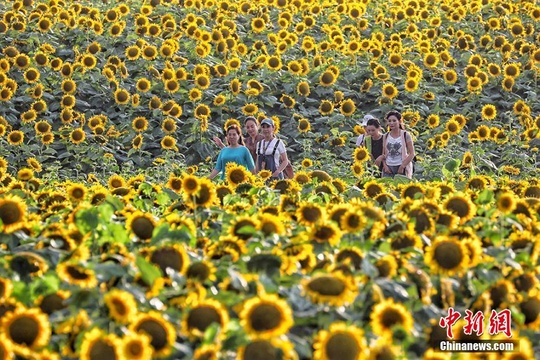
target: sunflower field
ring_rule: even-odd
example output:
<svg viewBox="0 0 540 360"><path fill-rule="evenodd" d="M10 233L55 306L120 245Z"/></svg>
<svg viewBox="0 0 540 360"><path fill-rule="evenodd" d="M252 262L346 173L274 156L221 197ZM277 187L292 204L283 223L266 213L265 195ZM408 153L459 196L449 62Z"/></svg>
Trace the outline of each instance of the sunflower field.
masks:
<svg viewBox="0 0 540 360"><path fill-rule="evenodd" d="M540 357L540 185L538 176L540 137L540 6L533 0L125 0L7 0L0 3L0 359L69 359L102 360L163 359L338 359L536 359ZM295 178L267 183L267 173L253 175L240 166L228 166L224 182L207 180L218 153L212 136L223 137L224 128L249 116L273 118L296 172ZM358 120L368 113L381 119L390 110L399 109L414 140L418 159L413 180L377 178L365 148L355 148L356 137L363 132ZM449 339L469 341L513 341L514 351L477 353L439 351L440 341ZM453 310L462 316L447 327L443 326Z"/></svg>

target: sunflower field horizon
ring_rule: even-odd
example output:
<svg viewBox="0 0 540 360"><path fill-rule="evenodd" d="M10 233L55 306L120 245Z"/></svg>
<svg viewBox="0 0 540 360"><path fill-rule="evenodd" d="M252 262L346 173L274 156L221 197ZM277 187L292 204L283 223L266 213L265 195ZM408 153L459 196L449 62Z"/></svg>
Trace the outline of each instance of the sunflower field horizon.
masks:
<svg viewBox="0 0 540 360"><path fill-rule="evenodd" d="M538 178L540 130L540 7L535 1L313 0L130 0L126 1L10 0L0 4L0 357L22 359L475 359L534 359L540 357L540 185ZM219 151L212 139L234 122L242 127L245 117L272 118L295 170L295 178L266 183L267 173L253 175L240 166L227 167L225 181L207 179ZM413 135L418 161L413 179L377 179L365 149L355 147L362 117L369 113L382 121L389 110L401 111L407 131ZM440 343L449 340L494 344L511 342L513 351L478 353L442 351Z"/></svg>

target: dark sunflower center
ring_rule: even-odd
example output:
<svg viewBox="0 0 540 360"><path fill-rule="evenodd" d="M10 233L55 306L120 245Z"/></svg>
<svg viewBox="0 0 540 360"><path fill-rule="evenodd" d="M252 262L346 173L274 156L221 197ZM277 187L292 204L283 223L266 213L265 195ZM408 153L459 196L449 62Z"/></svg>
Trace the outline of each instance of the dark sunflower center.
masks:
<svg viewBox="0 0 540 360"><path fill-rule="evenodd" d="M197 262L199 263L195 263L190 266L187 272L187 277L190 278L195 278L201 281L205 280L209 277L210 273L208 266L201 262Z"/></svg>
<svg viewBox="0 0 540 360"><path fill-rule="evenodd" d="M147 333L151 338L151 345L157 352L164 348L167 344L167 333L163 326L157 322L153 320L145 320L137 327L137 331L143 331Z"/></svg>
<svg viewBox="0 0 540 360"><path fill-rule="evenodd" d="M9 333L11 338L15 343L30 346L34 343L38 335L40 330L39 325L34 319L26 317L21 317L14 320L9 327Z"/></svg>
<svg viewBox="0 0 540 360"><path fill-rule="evenodd" d="M452 269L460 265L463 259L463 254L460 247L456 244L447 242L445 243L439 244L435 250L435 254L434 258L439 266L445 269Z"/></svg>
<svg viewBox="0 0 540 360"><path fill-rule="evenodd" d="M255 341L247 345L244 352L243 360L277 360L282 358L276 348L272 346L272 344L265 340L258 340L260 341Z"/></svg>
<svg viewBox="0 0 540 360"><path fill-rule="evenodd" d="M85 272L74 266L68 266L67 268L67 272L71 278L75 279L76 280L84 280L88 279L89 276Z"/></svg>
<svg viewBox="0 0 540 360"><path fill-rule="evenodd" d="M243 170L239 169L231 172L230 176L230 180L234 183L237 184L242 182L245 181L245 174Z"/></svg>
<svg viewBox="0 0 540 360"><path fill-rule="evenodd" d="M253 329L260 332L274 329L279 326L282 320L282 316L280 310L275 306L271 304L261 304L256 307L252 311L250 315L250 319L251 325Z"/></svg>
<svg viewBox="0 0 540 360"><path fill-rule="evenodd" d="M143 348L141 344L137 342L131 342L127 347L127 354L131 356L136 357L141 355L143 351Z"/></svg>
<svg viewBox="0 0 540 360"><path fill-rule="evenodd" d="M362 223L361 218L359 215L355 214L350 214L347 218L347 223L349 227L353 229L357 229Z"/></svg>
<svg viewBox="0 0 540 360"><path fill-rule="evenodd" d="M453 199L448 203L447 207L448 209L456 214L461 217L466 217L469 213L470 209L468 203L459 199Z"/></svg>
<svg viewBox="0 0 540 360"><path fill-rule="evenodd" d="M521 303L520 306L521 311L525 316L525 324L534 323L532 322L536 321L540 313L540 300L539 300L535 298L531 298Z"/></svg>
<svg viewBox="0 0 540 360"><path fill-rule="evenodd" d="M13 202L7 202L1 206L0 207L0 217L4 225L10 225L15 223L21 220L22 214L22 213L17 204Z"/></svg>
<svg viewBox="0 0 540 360"><path fill-rule="evenodd" d="M347 334L343 333L338 333L332 335L326 344L326 352L328 359L345 360L353 360L359 358L359 347L357 341L351 336Z"/></svg>
<svg viewBox="0 0 540 360"><path fill-rule="evenodd" d="M128 310L127 309L125 305L127 305L120 299L114 299L112 302L112 304L115 310L118 314L122 316L126 314Z"/></svg>
<svg viewBox="0 0 540 360"><path fill-rule="evenodd" d="M403 318L401 314L401 313L394 309L386 309L383 313L381 317L381 322L384 327L388 329L392 328L395 325L400 324L403 322Z"/></svg>
<svg viewBox="0 0 540 360"><path fill-rule="evenodd" d="M154 229L154 226L150 220L144 217L136 217L138 218L134 219L131 226L133 231L139 238L144 239L149 239L152 237L152 233Z"/></svg>
<svg viewBox="0 0 540 360"><path fill-rule="evenodd" d="M320 240L327 240L329 239L335 234L332 228L325 226L321 226L323 227L318 228L316 232L315 233L315 237Z"/></svg>
<svg viewBox="0 0 540 360"><path fill-rule="evenodd" d="M44 297L40 305L41 310L45 313L49 315L56 311L61 310L67 307L67 306L68 305L64 304L64 299L60 296L58 294L54 293L55 294L51 294Z"/></svg>
<svg viewBox="0 0 540 360"><path fill-rule="evenodd" d="M218 312L213 307L209 306L201 306L191 310L188 316L187 322L189 328L196 328L202 332L204 332L213 322L221 324L221 318Z"/></svg>
<svg viewBox="0 0 540 360"><path fill-rule="evenodd" d="M179 271L183 268L184 262L182 257L180 253L176 250L172 248L165 248L154 251L151 257L151 261L159 266L161 270L165 273L167 266L175 270L175 271Z"/></svg>
<svg viewBox="0 0 540 360"><path fill-rule="evenodd" d="M345 284L338 279L330 276L324 276L311 280L308 284L309 289L322 295L331 296L339 296L344 292L345 288Z"/></svg>
<svg viewBox="0 0 540 360"><path fill-rule="evenodd" d="M115 348L110 344L102 340L97 340L93 345L90 350L89 359L92 360L110 359L112 360L117 358Z"/></svg>

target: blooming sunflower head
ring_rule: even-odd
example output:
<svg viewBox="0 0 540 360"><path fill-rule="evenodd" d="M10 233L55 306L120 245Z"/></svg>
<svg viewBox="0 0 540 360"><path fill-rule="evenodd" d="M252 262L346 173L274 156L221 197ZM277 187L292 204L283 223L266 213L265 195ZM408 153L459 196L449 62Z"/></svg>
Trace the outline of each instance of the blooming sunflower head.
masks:
<svg viewBox="0 0 540 360"><path fill-rule="evenodd" d="M273 294L261 295L247 300L243 305L239 315L241 323L247 333L255 337L267 339L277 337L286 334L293 325L293 321L292 310L286 301Z"/></svg>

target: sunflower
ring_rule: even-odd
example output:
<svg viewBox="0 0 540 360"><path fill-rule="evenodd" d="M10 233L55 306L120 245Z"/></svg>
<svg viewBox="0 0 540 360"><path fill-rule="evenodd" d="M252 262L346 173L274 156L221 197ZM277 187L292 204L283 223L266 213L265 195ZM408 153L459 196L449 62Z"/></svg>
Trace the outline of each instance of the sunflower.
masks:
<svg viewBox="0 0 540 360"><path fill-rule="evenodd" d="M207 281L215 281L216 279L215 273L216 269L214 265L210 262L205 260L200 261L192 262L189 266L186 271L186 278L195 281L199 283L203 283ZM191 234L195 234L194 230Z"/></svg>
<svg viewBox="0 0 540 360"><path fill-rule="evenodd" d="M262 355L266 359L272 359L291 360L298 359L298 354L294 351L294 346L290 341L279 338L266 339L256 338L241 347L238 350L237 360L260 360Z"/></svg>
<svg viewBox="0 0 540 360"><path fill-rule="evenodd" d="M494 120L497 115L497 111L495 106L491 104L487 104L482 107L481 115L482 113L482 118L485 120Z"/></svg>
<svg viewBox="0 0 540 360"><path fill-rule="evenodd" d="M340 229L350 233L354 233L360 231L365 227L366 223L365 219L362 212L358 209L350 208L340 217Z"/></svg>
<svg viewBox="0 0 540 360"><path fill-rule="evenodd" d="M356 147L353 153L353 160L358 163L364 163L370 160L370 155L366 147Z"/></svg>
<svg viewBox="0 0 540 360"><path fill-rule="evenodd" d="M309 132L311 129L311 125L308 119L304 118L301 118L298 122L298 128L299 132L304 133Z"/></svg>
<svg viewBox="0 0 540 360"><path fill-rule="evenodd" d="M23 227L26 221L27 214L27 210L25 202L21 198L17 196L8 195L0 199L0 219L2 222L2 232L7 233L12 233L19 229Z"/></svg>
<svg viewBox="0 0 540 360"><path fill-rule="evenodd" d="M398 266L396 259L393 255L385 255L377 260L374 265L378 272L378 276L384 278L393 278L397 274Z"/></svg>
<svg viewBox="0 0 540 360"><path fill-rule="evenodd" d="M251 20L251 30L255 33L259 33L265 30L266 28L266 22L263 18L255 17Z"/></svg>
<svg viewBox="0 0 540 360"><path fill-rule="evenodd" d="M464 194L455 194L445 199L443 204L443 208L451 212L460 217L460 220L462 224L471 219L475 216L476 212L476 205L472 202L470 198Z"/></svg>
<svg viewBox="0 0 540 360"><path fill-rule="evenodd" d="M194 116L198 119L200 120L207 119L210 117L211 113L211 111L209 107L205 104L198 104L195 108L194 112Z"/></svg>
<svg viewBox="0 0 540 360"><path fill-rule="evenodd" d="M355 105L353 100L351 99L346 99L348 100L344 100L341 104L340 110L341 114L348 117L353 115L355 113L356 109L356 105Z"/></svg>
<svg viewBox="0 0 540 360"><path fill-rule="evenodd" d="M142 333L132 333L125 335L122 339L122 351L126 359L135 360L149 360L152 358L152 354L153 350L150 344L152 339L145 333L141 332Z"/></svg>
<svg viewBox="0 0 540 360"><path fill-rule="evenodd" d="M342 322L332 322L327 330L320 330L315 336L313 344L314 351L313 356L313 360L318 360L335 359L346 360L363 359L367 357L367 348L366 341L363 330L353 325Z"/></svg>
<svg viewBox="0 0 540 360"><path fill-rule="evenodd" d="M169 135L165 135L162 139L160 143L161 147L165 150L169 150L178 151L178 147L176 145L176 139L173 137Z"/></svg>
<svg viewBox="0 0 540 360"><path fill-rule="evenodd" d="M325 70L319 77L319 84L325 87L327 87L331 86L336 82L337 78L336 74L329 70Z"/></svg>
<svg viewBox="0 0 540 360"><path fill-rule="evenodd" d="M253 218L246 216L240 216L233 220L228 230L229 234L234 237L243 240L249 240L252 236L252 230L257 229L257 222Z"/></svg>
<svg viewBox="0 0 540 360"><path fill-rule="evenodd" d="M150 262L157 265L161 270L163 274L167 274L167 268L170 268L176 272L183 274L187 269L189 265L189 258L185 249L181 245L177 244L172 244L168 245L164 245L160 247L153 248L149 257Z"/></svg>
<svg viewBox="0 0 540 360"><path fill-rule="evenodd" d="M117 289L113 289L104 295L104 302L108 309L110 317L119 323L124 324L128 324L131 320L137 313L137 303L133 295L129 292L124 290Z"/></svg>
<svg viewBox="0 0 540 360"><path fill-rule="evenodd" d="M511 92L515 83L515 82L514 78L505 76L502 81L502 83L501 85L504 90L508 92Z"/></svg>
<svg viewBox="0 0 540 360"><path fill-rule="evenodd" d="M193 196L197 194L200 188L199 179L197 176L193 175L184 175L182 178L182 189L186 195L186 196L190 197Z"/></svg>
<svg viewBox="0 0 540 360"><path fill-rule="evenodd" d="M48 316L38 308L33 308L27 309L23 307L17 307L12 311L7 313L3 316L1 324L3 334L6 338L13 346L13 350L17 353L19 352L24 353L24 351L30 349L35 350L43 347L47 345L51 336L51 327L49 321Z"/></svg>
<svg viewBox="0 0 540 360"><path fill-rule="evenodd" d="M126 222L126 228L134 235L143 240L147 240L151 238L152 234L157 222L151 214L147 213L138 210L128 215Z"/></svg>
<svg viewBox="0 0 540 360"><path fill-rule="evenodd" d="M131 123L133 129L138 132L142 132L146 130L148 127L148 121L145 116L140 116L133 119L132 124Z"/></svg>
<svg viewBox="0 0 540 360"><path fill-rule="evenodd" d="M14 130L10 132L9 133L7 137L8 143L11 145L16 145L14 146L20 145L23 143L24 139L24 134L22 131L18 130Z"/></svg>
<svg viewBox="0 0 540 360"><path fill-rule="evenodd" d="M394 84L390 83L387 83L382 86L382 96L390 100L394 99L398 94L398 91Z"/></svg>
<svg viewBox="0 0 540 360"><path fill-rule="evenodd" d="M95 327L84 334L80 347L80 359L89 360L96 360L105 358L113 360L119 360L124 358L121 348L122 342L118 336L114 334L106 334L99 327Z"/></svg>
<svg viewBox="0 0 540 360"><path fill-rule="evenodd" d="M251 182L251 175L244 166L232 163L226 167L226 178L228 183L234 187L236 187L241 184Z"/></svg>
<svg viewBox="0 0 540 360"><path fill-rule="evenodd" d="M226 306L214 299L207 299L202 300L196 301L187 312L182 322L182 328L185 334L191 337L199 338L203 336L207 328L216 322L219 326L223 333L229 321L229 315Z"/></svg>
<svg viewBox="0 0 540 360"><path fill-rule="evenodd" d="M267 339L274 338L287 333L294 323L293 319L292 310L285 300L281 299L276 294L264 294L249 299L245 301L239 314L240 323L248 334L259 339Z"/></svg>
<svg viewBox="0 0 540 360"><path fill-rule="evenodd" d="M85 140L86 136L86 135L83 129L82 128L78 128L71 131L69 138L72 144L79 144L83 142Z"/></svg>
<svg viewBox="0 0 540 360"><path fill-rule="evenodd" d="M504 192L500 194L499 193L497 200L496 205L498 209L499 210L505 214L513 212L516 207L516 199L515 195L511 192Z"/></svg>
<svg viewBox="0 0 540 360"><path fill-rule="evenodd" d="M305 81L302 81L297 84L296 90L298 94L298 95L306 97L311 93L311 91L309 83Z"/></svg>
<svg viewBox="0 0 540 360"><path fill-rule="evenodd" d="M257 223L257 230L262 232L265 236L280 235L284 234L285 230L285 227L282 220L279 216L273 214L267 213L263 213L259 215Z"/></svg>
<svg viewBox="0 0 540 360"><path fill-rule="evenodd" d="M524 326L528 328L533 329L537 328L540 323L540 295L536 294L537 295L530 295L526 297L521 301L519 302L518 306L521 312L524 316Z"/></svg>
<svg viewBox="0 0 540 360"><path fill-rule="evenodd" d="M176 338L176 332L173 325L163 318L162 314L156 311L150 311L147 313L140 313L134 318L129 326L130 331L137 333L145 333L150 337L151 341L150 343L153 349L153 357L165 357L169 355Z"/></svg>
<svg viewBox="0 0 540 360"><path fill-rule="evenodd" d="M130 95L128 91L124 89L119 88L114 91L114 98L116 103L124 105L129 103L130 99Z"/></svg>
<svg viewBox="0 0 540 360"><path fill-rule="evenodd" d="M324 219L326 215L325 208L315 203L304 202L300 204L300 205L296 212L296 216L298 220L298 223L305 225L309 225L314 224Z"/></svg>
<svg viewBox="0 0 540 360"><path fill-rule="evenodd" d="M66 282L80 287L86 289L90 289L96 287L98 283L94 271L90 269L87 269L80 265L74 262L62 262L57 265L56 271L60 279Z"/></svg>
<svg viewBox="0 0 540 360"><path fill-rule="evenodd" d="M334 110L334 103L328 100L323 100L320 102L319 111L322 115L330 115Z"/></svg>
<svg viewBox="0 0 540 360"><path fill-rule="evenodd" d="M383 337L391 338L394 330L396 326L401 328L408 333L410 333L413 327L414 322L411 314L407 308L401 303L395 303L393 299L384 300L375 305L370 316L370 325L374 334Z"/></svg>
<svg viewBox="0 0 540 360"><path fill-rule="evenodd" d="M443 236L439 236L426 250L424 262L429 265L434 273L439 273L446 274L450 276L460 273L468 269L470 261L468 250L463 243L450 237Z"/></svg>
<svg viewBox="0 0 540 360"><path fill-rule="evenodd" d="M313 303L322 304L326 304L334 306L341 306L353 303L358 293L358 289L353 278L338 272L332 273L321 273L309 278L303 279L301 286L304 294L306 294Z"/></svg>
<svg viewBox="0 0 540 360"><path fill-rule="evenodd" d="M82 201L85 197L87 193L87 190L84 184L80 183L71 183L66 187L66 191L71 201L77 202Z"/></svg>

